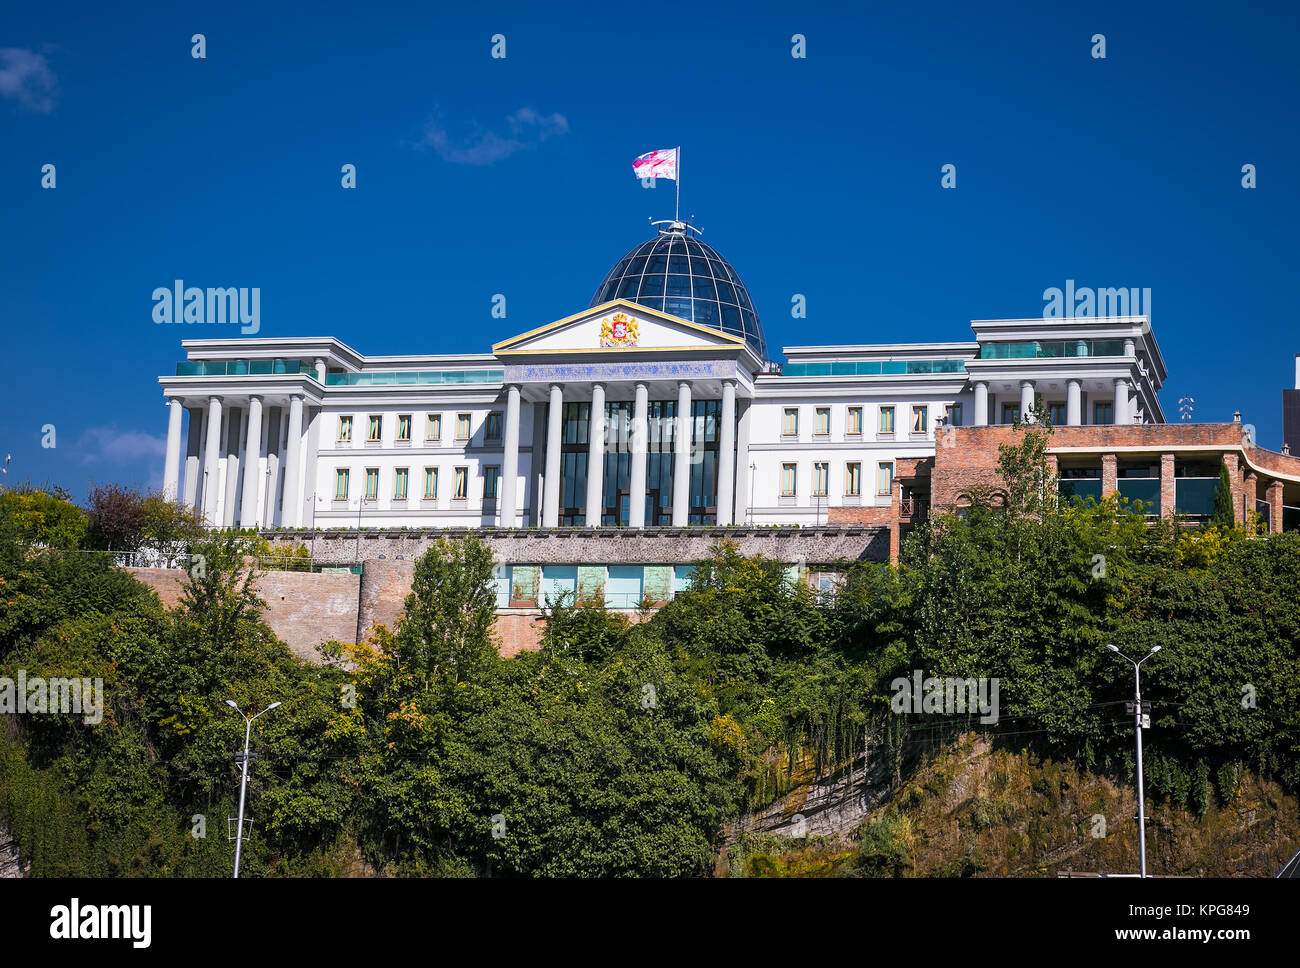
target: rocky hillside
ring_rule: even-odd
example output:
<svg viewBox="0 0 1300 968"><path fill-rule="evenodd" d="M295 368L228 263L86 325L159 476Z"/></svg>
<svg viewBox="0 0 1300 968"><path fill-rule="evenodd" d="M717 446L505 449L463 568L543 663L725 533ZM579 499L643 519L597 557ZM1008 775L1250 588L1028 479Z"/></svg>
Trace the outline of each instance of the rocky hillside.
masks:
<svg viewBox="0 0 1300 968"><path fill-rule="evenodd" d="M764 813L745 819L724 851L716 872L728 876L1053 876L1066 872L1132 872L1137 870L1136 802L1131 788L1077 769L1073 764L992 748L986 737L972 734L928 757L891 795L880 771L859 764L854 777L801 785ZM1243 773L1226 805L1212 794L1203 817L1165 802L1148 802L1147 867L1152 875L1272 877L1300 845L1300 806L1275 784ZM791 838L793 816L804 814L807 837Z"/></svg>

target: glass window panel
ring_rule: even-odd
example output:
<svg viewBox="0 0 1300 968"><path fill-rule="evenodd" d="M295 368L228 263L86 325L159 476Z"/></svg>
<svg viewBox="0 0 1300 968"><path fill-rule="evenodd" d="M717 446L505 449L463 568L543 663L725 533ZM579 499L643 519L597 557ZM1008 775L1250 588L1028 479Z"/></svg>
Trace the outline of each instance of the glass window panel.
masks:
<svg viewBox="0 0 1300 968"><path fill-rule="evenodd" d="M664 292L665 296L684 296L688 297L692 295L691 282L690 276L686 275L668 275Z"/></svg>

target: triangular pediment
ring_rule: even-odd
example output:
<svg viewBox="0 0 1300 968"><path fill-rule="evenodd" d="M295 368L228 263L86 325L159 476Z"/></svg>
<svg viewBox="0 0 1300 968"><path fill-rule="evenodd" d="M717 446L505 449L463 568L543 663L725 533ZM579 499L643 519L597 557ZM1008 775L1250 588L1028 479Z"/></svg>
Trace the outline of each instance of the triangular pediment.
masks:
<svg viewBox="0 0 1300 968"><path fill-rule="evenodd" d="M652 350L660 351L738 348L745 346L742 338L624 300L617 299L495 344L492 350L496 355L586 353L617 353L621 351Z"/></svg>

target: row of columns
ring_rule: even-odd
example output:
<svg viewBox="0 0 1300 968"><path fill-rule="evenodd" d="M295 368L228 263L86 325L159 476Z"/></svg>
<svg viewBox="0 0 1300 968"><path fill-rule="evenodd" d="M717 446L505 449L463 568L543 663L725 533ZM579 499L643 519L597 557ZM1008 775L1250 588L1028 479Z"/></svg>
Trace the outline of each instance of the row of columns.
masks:
<svg viewBox="0 0 1300 968"><path fill-rule="evenodd" d="M563 418L563 386L551 383L548 390L548 409L541 521L543 527L558 528L561 496ZM586 527L600 527L604 508L605 410L605 384L596 383L592 389L589 429L585 523ZM720 460L717 485L717 525L730 525L736 500L736 382L724 381L720 423ZM628 527L645 527L648 420L648 386L637 382L634 390L630 467ZM689 382L682 381L678 384L672 514L672 526L685 527L689 518L692 411L692 390ZM510 384L506 389L506 406L500 499L502 527L518 527L520 504L517 483L519 462L520 386ZM742 449L748 449L747 420L742 419Z"/></svg>
<svg viewBox="0 0 1300 968"><path fill-rule="evenodd" d="M270 509L263 513L264 521L257 521L262 439L263 397L251 394L248 399L240 507L237 521L244 527L272 520ZM217 473L222 452L222 426L223 402L220 397L210 396L206 411L206 443L198 471L201 483L202 505L199 509L210 523L215 524L218 506ZM281 523L288 528L301 526L301 499L293 499L301 493L300 476L303 399L294 395L289 402L284 488L286 499ZM163 494L169 501L191 500L191 494L180 494L181 442L184 405L181 399L173 397L168 400L169 414L164 467ZM228 432L227 450L226 507L232 508L239 484L238 429L232 427ZM191 419L197 419L197 411Z"/></svg>
<svg viewBox="0 0 1300 968"><path fill-rule="evenodd" d="M1132 423L1135 413L1130 395L1131 381L1126 378L1117 378L1114 382L1114 424L1119 425ZM1083 424L1081 380L1071 379L1066 382L1066 426L1079 426ZM989 424L989 390L987 382L982 381L974 383L974 426L985 426ZM1036 383L1030 380L1023 380L1020 384L1020 412L1023 421L1034 407L1036 392Z"/></svg>

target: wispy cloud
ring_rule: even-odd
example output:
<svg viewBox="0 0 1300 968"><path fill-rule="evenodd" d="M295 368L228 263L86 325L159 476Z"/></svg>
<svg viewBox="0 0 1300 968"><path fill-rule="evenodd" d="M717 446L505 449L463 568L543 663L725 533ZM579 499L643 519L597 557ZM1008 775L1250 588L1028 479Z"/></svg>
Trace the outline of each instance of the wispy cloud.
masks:
<svg viewBox="0 0 1300 968"><path fill-rule="evenodd" d="M436 109L432 119L426 124L422 138L417 143L417 147L434 149L443 160L455 164L488 165L503 159L521 150L532 148L551 137L568 133L569 125L567 119L560 113L544 115L529 107L524 107L505 118L506 130L498 131L476 128L468 134L460 137L453 135L443 123Z"/></svg>
<svg viewBox="0 0 1300 968"><path fill-rule="evenodd" d="M30 111L46 114L53 112L57 93L57 80L44 55L33 51L20 48L0 48L0 97L13 99L22 107Z"/></svg>
<svg viewBox="0 0 1300 968"><path fill-rule="evenodd" d="M122 464L152 459L156 462L165 455L165 435L156 436L137 431L121 431L114 427L94 427L84 431L74 447L84 464L101 463Z"/></svg>

